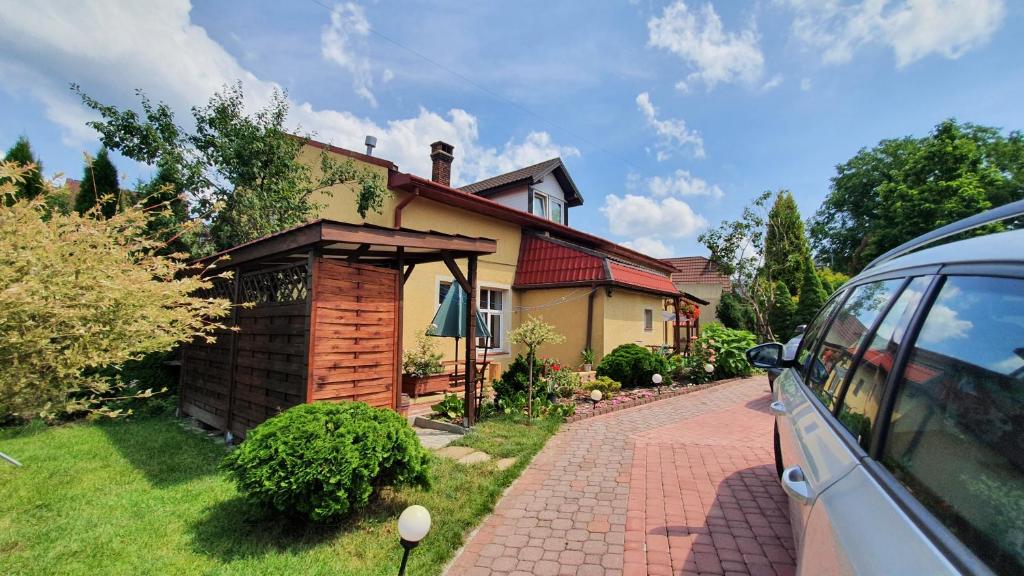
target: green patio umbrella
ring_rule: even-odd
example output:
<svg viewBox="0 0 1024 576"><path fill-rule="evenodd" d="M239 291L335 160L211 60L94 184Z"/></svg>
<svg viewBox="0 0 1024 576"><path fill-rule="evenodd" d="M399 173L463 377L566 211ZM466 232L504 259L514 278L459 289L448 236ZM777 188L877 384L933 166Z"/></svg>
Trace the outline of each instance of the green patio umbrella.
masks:
<svg viewBox="0 0 1024 576"><path fill-rule="evenodd" d="M458 341L466 336L466 319L468 312L468 299L466 293L458 283L453 283L448 290L431 324L429 335L439 337L451 337L456 339L456 375L458 372ZM491 335L486 322L478 309L476 321L476 336L490 340Z"/></svg>

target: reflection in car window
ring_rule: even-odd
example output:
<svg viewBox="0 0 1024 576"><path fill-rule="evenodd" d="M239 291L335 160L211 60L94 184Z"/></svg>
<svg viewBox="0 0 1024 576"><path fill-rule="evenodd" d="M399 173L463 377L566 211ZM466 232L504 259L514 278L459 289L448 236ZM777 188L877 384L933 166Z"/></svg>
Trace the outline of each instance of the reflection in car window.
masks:
<svg viewBox="0 0 1024 576"><path fill-rule="evenodd" d="M922 328L902 378L883 454L883 463L908 489L988 565L1000 574L1024 574L1024 280L1002 278L950 277L945 283Z"/></svg>
<svg viewBox="0 0 1024 576"><path fill-rule="evenodd" d="M797 364L805 377L812 351L820 336L824 326L834 310L843 298L841 292L828 302L809 325L804 333L796 356Z"/></svg>
<svg viewBox="0 0 1024 576"><path fill-rule="evenodd" d="M866 451L870 449L872 425L877 414L886 380L891 369L895 354L917 306L933 277L920 277L915 279L904 289L875 332L870 344L861 357L844 395L838 418Z"/></svg>
<svg viewBox="0 0 1024 576"><path fill-rule="evenodd" d="M853 358L876 319L903 283L904 279L892 279L858 286L852 293L829 326L827 333L810 364L805 381L827 408L832 409Z"/></svg>

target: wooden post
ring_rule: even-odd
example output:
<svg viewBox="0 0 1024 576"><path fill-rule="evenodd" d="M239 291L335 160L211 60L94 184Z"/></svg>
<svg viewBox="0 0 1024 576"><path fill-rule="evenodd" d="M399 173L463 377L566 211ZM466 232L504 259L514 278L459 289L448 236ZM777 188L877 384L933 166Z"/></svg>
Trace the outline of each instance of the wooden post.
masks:
<svg viewBox="0 0 1024 576"><path fill-rule="evenodd" d="M675 316L674 323L673 321L672 326L674 337L674 341L675 353L677 354L681 353L679 322L680 322L680 297L676 295L673 299L674 304Z"/></svg>
<svg viewBox="0 0 1024 576"><path fill-rule="evenodd" d="M478 312L477 289L477 255L469 255L468 260L468 273L467 284L469 285L468 294L466 337L466 351L465 356L466 360L465 377L465 421L468 426L472 426L475 421L476 403L475 399L476 393L476 320Z"/></svg>
<svg viewBox="0 0 1024 576"><path fill-rule="evenodd" d="M397 296L395 326L395 357L393 406L396 411L400 410L401 404L403 344L404 286L407 277L404 266L404 248L400 246L397 249L397 263L396 284Z"/></svg>
<svg viewBox="0 0 1024 576"><path fill-rule="evenodd" d="M310 250L307 256L307 275L306 280L307 286L305 343L306 347L306 370L305 403L312 403L314 398L314 370L316 355L316 332L317 312L316 291L319 280L319 271L321 255L321 251L319 247Z"/></svg>
<svg viewBox="0 0 1024 576"><path fill-rule="evenodd" d="M228 401L227 412L225 418L224 433L229 435L235 400L235 378L237 358L238 324L238 312L240 296L240 284L241 268L236 268L233 278L232 293L231 299L232 303L231 322L230 327L232 331L229 352L228 397Z"/></svg>

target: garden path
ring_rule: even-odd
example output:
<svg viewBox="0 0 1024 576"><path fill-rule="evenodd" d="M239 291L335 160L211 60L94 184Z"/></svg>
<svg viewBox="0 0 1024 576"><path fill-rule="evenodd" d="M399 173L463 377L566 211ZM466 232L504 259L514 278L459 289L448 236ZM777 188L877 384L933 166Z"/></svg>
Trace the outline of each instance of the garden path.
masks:
<svg viewBox="0 0 1024 576"><path fill-rule="evenodd" d="M775 479L767 378L759 376L566 425L537 456L468 541L446 572L449 576L504 575L595 575L648 574L785 575L796 570L785 496Z"/></svg>

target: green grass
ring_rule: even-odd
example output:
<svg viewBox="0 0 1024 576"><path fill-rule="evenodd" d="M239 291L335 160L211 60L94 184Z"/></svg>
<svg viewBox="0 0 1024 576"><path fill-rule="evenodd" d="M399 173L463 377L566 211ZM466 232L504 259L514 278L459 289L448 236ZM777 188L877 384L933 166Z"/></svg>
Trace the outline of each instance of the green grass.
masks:
<svg viewBox="0 0 1024 576"><path fill-rule="evenodd" d="M402 508L415 503L427 506L433 517L432 531L410 558L409 574L439 574L471 528L478 524L558 426L555 422L536 422L530 426L500 417L481 424L460 442L499 457L517 457L517 464L502 472L490 464L467 466L436 457L431 464L432 489L385 490L369 507L339 526L311 526L269 517L243 499L217 467L226 449L203 435L183 429L175 419L158 417L106 423L78 423L49 428L40 425L0 431L0 450L20 460L25 467L15 468L0 461L0 574L295 574L312 575L397 574L401 553L395 523Z"/></svg>

